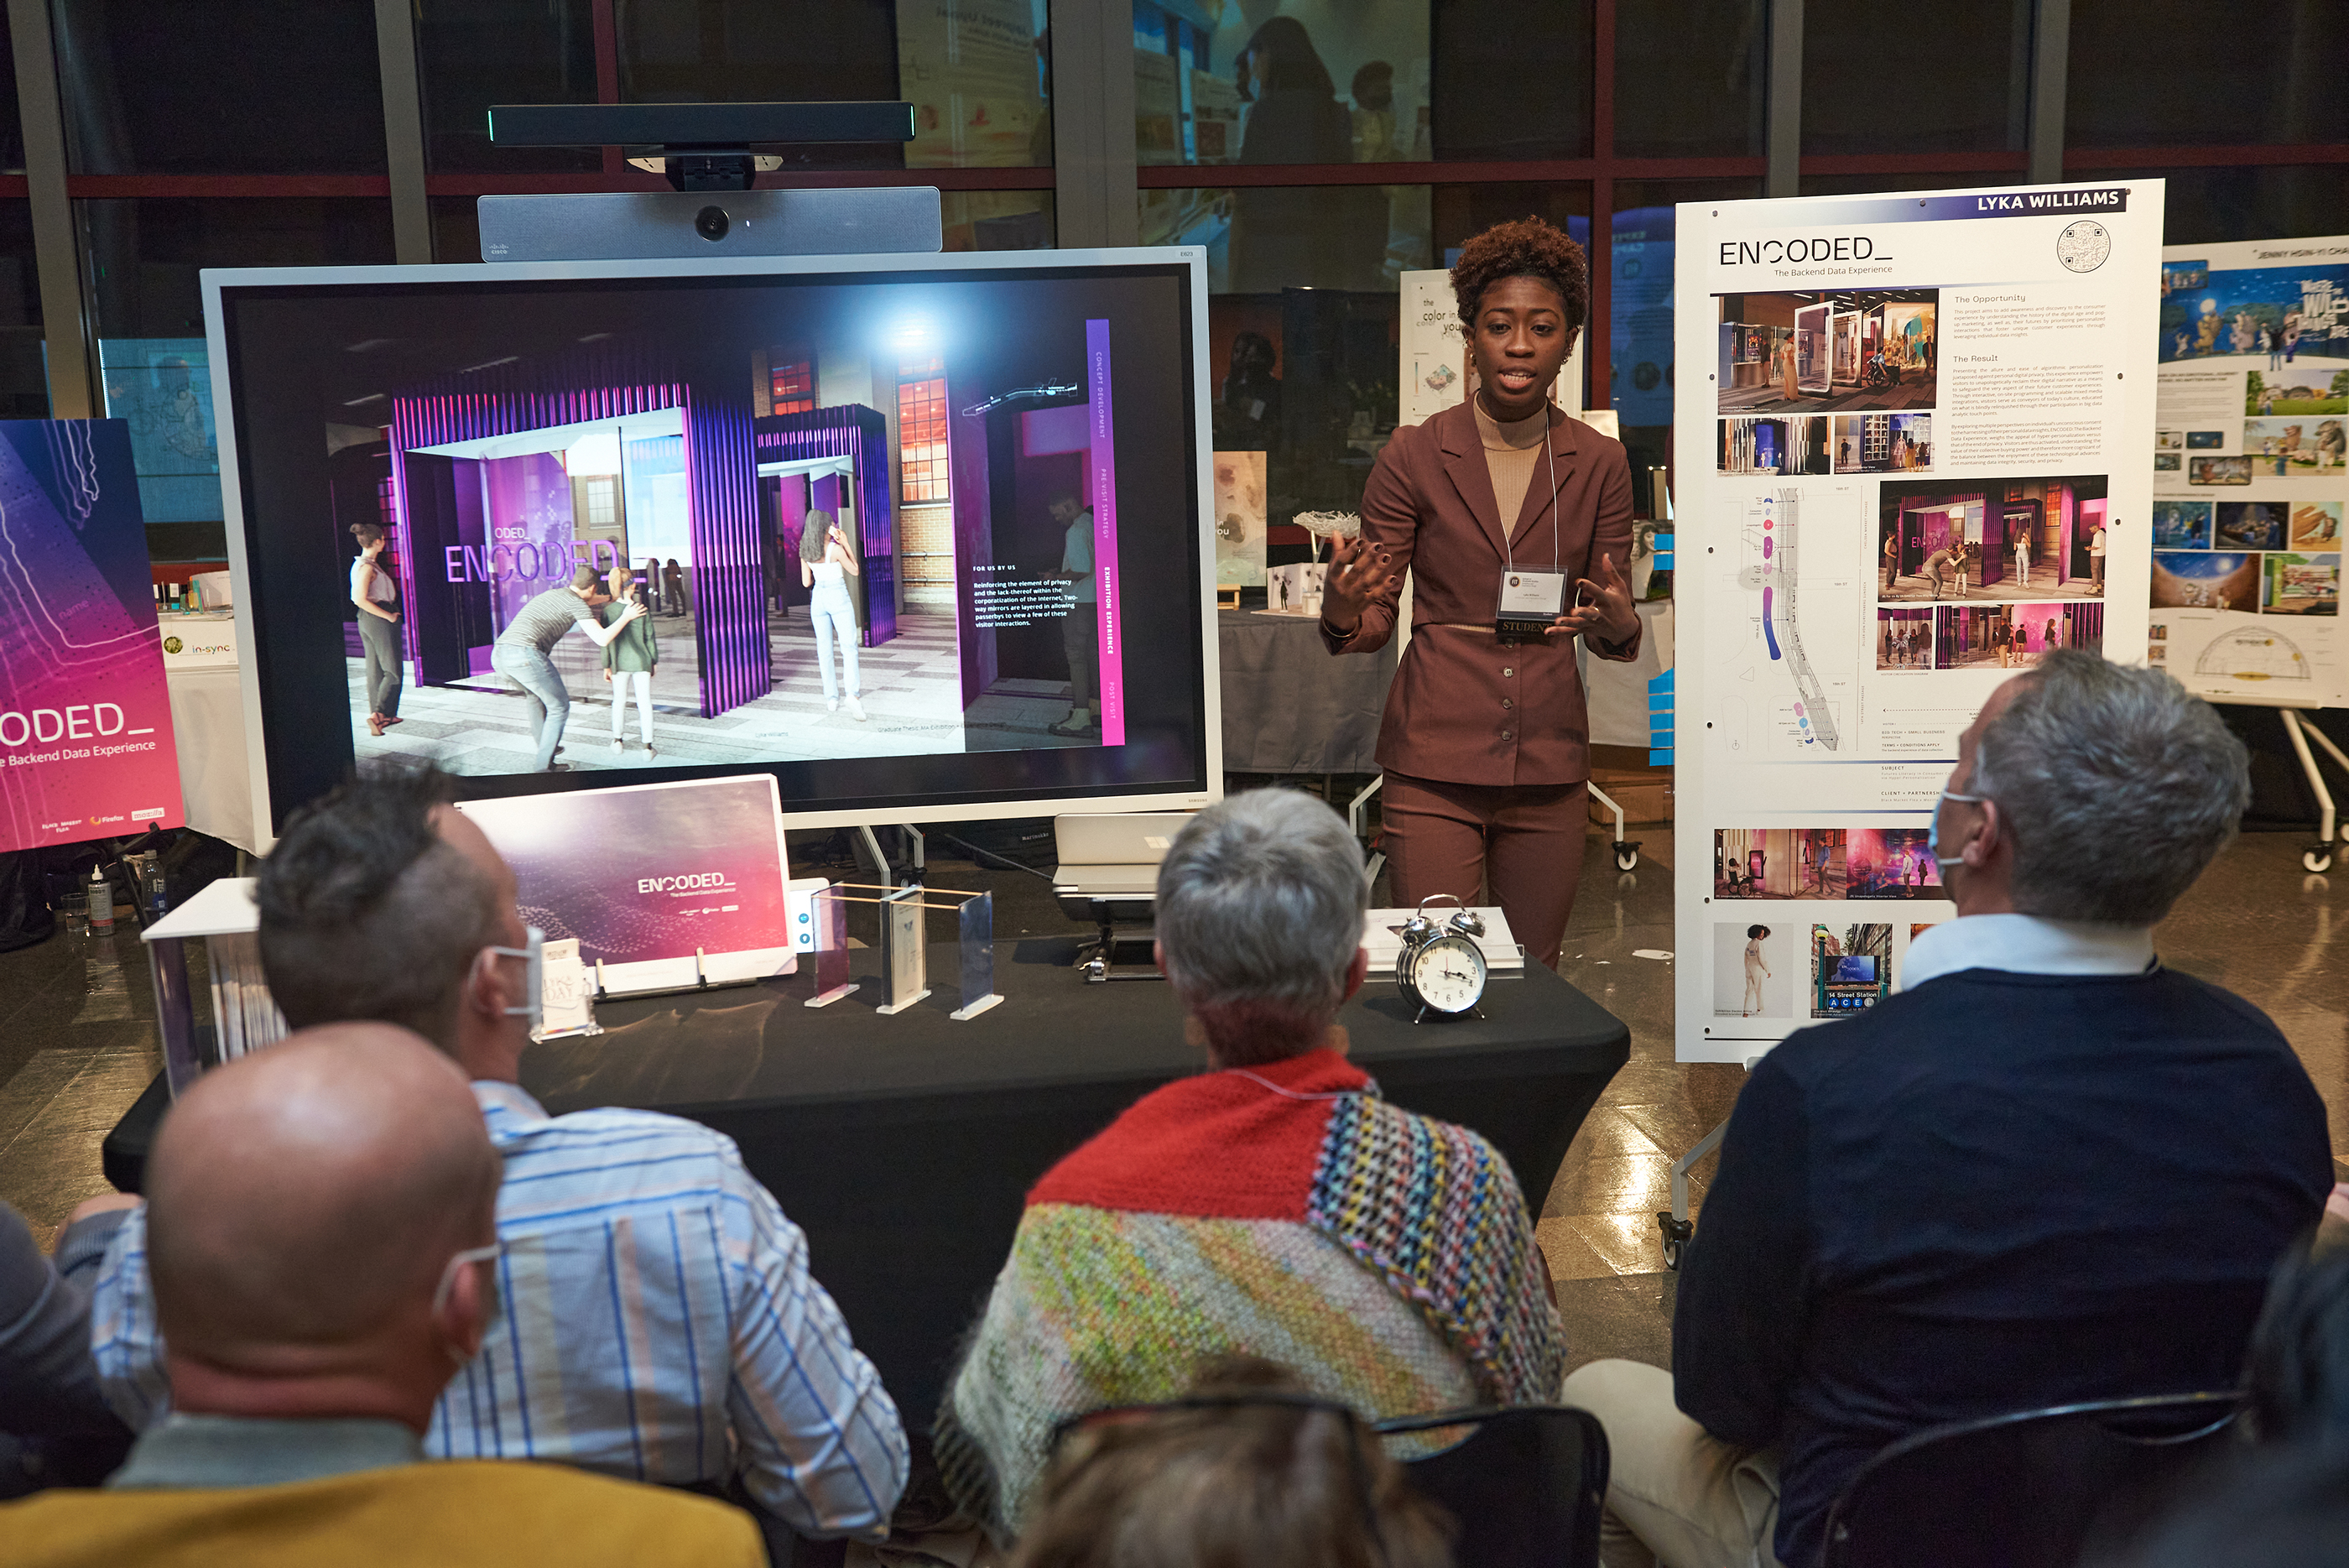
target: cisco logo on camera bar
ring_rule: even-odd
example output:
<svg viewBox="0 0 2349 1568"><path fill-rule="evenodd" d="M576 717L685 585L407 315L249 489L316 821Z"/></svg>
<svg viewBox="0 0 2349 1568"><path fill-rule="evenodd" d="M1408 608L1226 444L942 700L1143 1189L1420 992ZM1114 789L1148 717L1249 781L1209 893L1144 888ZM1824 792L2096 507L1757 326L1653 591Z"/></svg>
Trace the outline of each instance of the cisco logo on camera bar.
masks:
<svg viewBox="0 0 2349 1568"><path fill-rule="evenodd" d="M636 885L639 894L720 890L731 887L730 878L722 872L705 872L678 876L639 878Z"/></svg>

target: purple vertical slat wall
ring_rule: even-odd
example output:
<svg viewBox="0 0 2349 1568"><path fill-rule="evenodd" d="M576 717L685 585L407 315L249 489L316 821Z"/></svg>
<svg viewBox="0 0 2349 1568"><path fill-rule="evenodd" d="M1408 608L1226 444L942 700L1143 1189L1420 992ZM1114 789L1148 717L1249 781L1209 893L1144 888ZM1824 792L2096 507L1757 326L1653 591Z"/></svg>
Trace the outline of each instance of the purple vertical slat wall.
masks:
<svg viewBox="0 0 2349 1568"><path fill-rule="evenodd" d="M848 456L854 459L857 481L858 526L868 646L876 646L895 637L895 559L892 479L896 468L888 451L886 422L878 411L862 405L845 404L757 420L755 441L759 462L787 462L826 456Z"/></svg>
<svg viewBox="0 0 2349 1568"><path fill-rule="evenodd" d="M690 403L685 409L684 439L694 563L693 594L699 659L702 716L709 719L769 693L773 687L765 597L764 567L750 414L747 408Z"/></svg>
<svg viewBox="0 0 2349 1568"><path fill-rule="evenodd" d="M683 406L688 392L675 370L619 340L608 340L554 354L443 377L395 392L391 399L390 452L395 516L404 535L409 521L403 454L413 449ZM416 605L418 564L409 551L398 555L403 603ZM416 617L402 617L405 653L418 658Z"/></svg>

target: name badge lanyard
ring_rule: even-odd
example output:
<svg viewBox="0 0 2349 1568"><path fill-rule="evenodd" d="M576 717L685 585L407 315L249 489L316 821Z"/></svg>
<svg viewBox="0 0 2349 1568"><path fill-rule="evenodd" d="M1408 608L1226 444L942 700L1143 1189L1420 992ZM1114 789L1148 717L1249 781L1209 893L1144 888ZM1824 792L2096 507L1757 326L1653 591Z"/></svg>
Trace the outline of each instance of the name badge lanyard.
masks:
<svg viewBox="0 0 2349 1568"><path fill-rule="evenodd" d="M1566 577L1563 572L1558 515L1560 505L1553 450L1546 425L1544 443L1551 488L1550 506L1553 528L1553 560L1550 571L1519 571L1515 567L1510 528L1504 526L1505 572L1496 611L1495 635L1504 645L1539 640L1563 612Z"/></svg>

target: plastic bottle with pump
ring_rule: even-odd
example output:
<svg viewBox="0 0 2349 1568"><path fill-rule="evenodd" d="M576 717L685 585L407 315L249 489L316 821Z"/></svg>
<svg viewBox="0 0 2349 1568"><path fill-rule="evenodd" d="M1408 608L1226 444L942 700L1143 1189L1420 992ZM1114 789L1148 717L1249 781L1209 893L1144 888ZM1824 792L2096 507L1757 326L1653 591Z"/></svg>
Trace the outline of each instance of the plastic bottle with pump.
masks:
<svg viewBox="0 0 2349 1568"><path fill-rule="evenodd" d="M101 867L94 867L88 892L88 914L89 929L92 934L110 934L114 925L112 891Z"/></svg>

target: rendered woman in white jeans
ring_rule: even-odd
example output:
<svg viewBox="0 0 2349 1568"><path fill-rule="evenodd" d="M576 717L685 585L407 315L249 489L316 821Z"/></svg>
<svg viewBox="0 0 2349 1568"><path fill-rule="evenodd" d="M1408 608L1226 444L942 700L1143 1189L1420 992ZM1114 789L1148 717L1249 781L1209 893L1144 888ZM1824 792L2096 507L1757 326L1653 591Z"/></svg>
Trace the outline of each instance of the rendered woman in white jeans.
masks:
<svg viewBox="0 0 2349 1568"><path fill-rule="evenodd" d="M833 670L833 646L836 637L840 645L841 678L850 715L861 722L868 717L859 700L858 649L859 628L846 578L862 574L860 561L831 513L816 509L805 516L801 546L802 583L812 590L811 615L817 639L822 682L828 711L838 711L842 698Z"/></svg>

